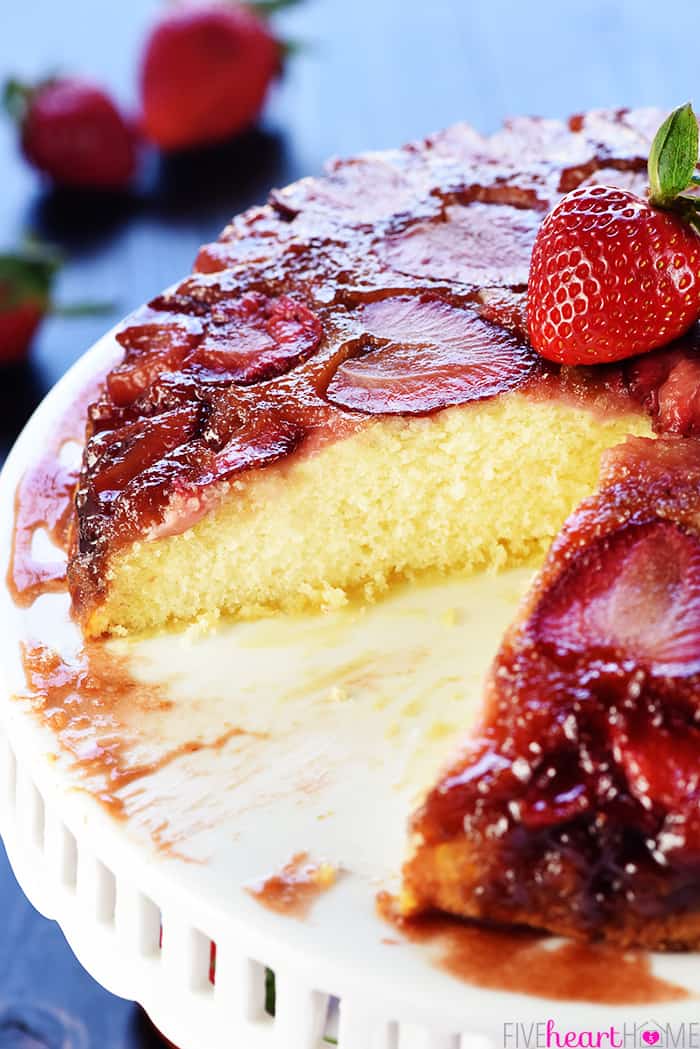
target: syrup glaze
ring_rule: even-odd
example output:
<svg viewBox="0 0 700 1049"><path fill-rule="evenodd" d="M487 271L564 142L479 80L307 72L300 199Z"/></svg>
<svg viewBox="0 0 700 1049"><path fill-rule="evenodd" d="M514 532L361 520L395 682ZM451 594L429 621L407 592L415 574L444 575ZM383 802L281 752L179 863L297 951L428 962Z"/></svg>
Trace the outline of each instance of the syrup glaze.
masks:
<svg viewBox="0 0 700 1049"><path fill-rule="evenodd" d="M279 914L298 919L305 919L319 896L330 889L336 882L336 869L330 865L311 860L307 852L302 851L296 854L279 870L255 885L247 888L248 894L267 909Z"/></svg>
<svg viewBox="0 0 700 1049"><path fill-rule="evenodd" d="M65 412L49 436L45 453L29 467L21 479L15 495L15 515L10 558L6 579L10 594L19 607L29 607L41 594L62 591L66 585L66 559L59 556L52 560L41 560L33 555L33 545L36 533L43 528L58 551L67 554L74 521L74 495L80 472L78 465L67 465L62 459L62 449L70 442L83 443L87 408L97 395L104 377L98 375Z"/></svg>
<svg viewBox="0 0 700 1049"><path fill-rule="evenodd" d="M484 988L556 1000L588 1002L609 1005L649 1004L674 1001L688 997L686 989L654 976L649 956L645 952L629 951L622 952L596 945L568 942L557 945L542 935L524 928L500 929L438 915L427 915L409 920L398 916L392 897L387 893L380 893L377 899L378 914L410 941L435 946L435 963L455 978Z"/></svg>
<svg viewBox="0 0 700 1049"><path fill-rule="evenodd" d="M249 734L239 727L229 727L212 740L195 739L158 753L148 760L132 755L137 733L133 727L135 711L143 715L156 711L168 711L173 705L163 684L147 685L135 678L127 658L116 655L101 643L87 643L74 662L68 662L56 651L36 642L23 644L22 657L28 690L17 698L27 700L36 716L51 727L61 747L67 752L89 791L116 817L125 817L124 789L136 781L154 774L179 758L206 749L222 749L232 738Z"/></svg>

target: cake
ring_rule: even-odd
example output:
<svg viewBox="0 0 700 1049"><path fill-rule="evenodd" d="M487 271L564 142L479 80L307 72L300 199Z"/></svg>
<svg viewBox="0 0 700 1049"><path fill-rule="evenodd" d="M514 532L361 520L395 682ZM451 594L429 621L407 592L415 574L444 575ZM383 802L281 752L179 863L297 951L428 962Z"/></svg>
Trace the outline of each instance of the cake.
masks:
<svg viewBox="0 0 700 1049"><path fill-rule="evenodd" d="M537 581L503 643L489 676L482 720L464 750L432 790L413 821L414 852L406 866L402 906L407 915L438 908L463 917L538 927L580 939L600 939L621 947L700 948L700 444L696 438L661 437L657 440L631 439L605 456L600 489L574 512L553 545Z"/></svg>
<svg viewBox="0 0 700 1049"><path fill-rule="evenodd" d="M83 466L77 493L69 579L74 608L87 636L143 631L224 613L243 617L337 607L356 594L370 600L393 582L432 573L469 573L541 559L568 513L595 488L601 453L627 435L649 436L655 428L688 431L695 423L679 421L677 372L697 366L694 338L655 354L640 381L636 361L609 367L571 369L546 363L531 349L526 336L525 297L530 251L541 219L564 192L600 180L643 192L650 139L660 120L658 111L593 111L567 121L516 119L487 139L464 124L399 150L334 162L323 177L301 180L232 222L218 242L201 250L194 275L132 316L117 335L124 353L89 412Z"/></svg>
<svg viewBox="0 0 700 1049"><path fill-rule="evenodd" d="M87 637L154 630L195 619L332 609L358 595L370 601L397 580L506 568L548 557L492 667L480 726L416 813L400 903L404 916L439 909L464 918L533 926L574 937L661 948L700 946L700 523L700 325L664 346L694 318L695 237L645 193L647 160L661 116L657 111L597 111L560 121L518 118L487 139L464 124L399 150L332 163L324 176L299 181L237 219L198 256L194 275L129 318L116 336L124 351L88 412L85 452L76 496L68 577L75 612ZM641 300L640 334L657 324L653 353L588 340L584 358L615 362L574 368L536 354L535 317L555 317L558 361L572 350L562 334L589 299L604 323L600 281L587 280L592 254L562 288L561 263L538 253L545 236L555 245L568 244L573 213L588 237L595 222L604 230L596 260L603 284L635 285L634 311ZM649 219L648 258L632 234L628 258L611 244L604 194L614 221ZM651 152L675 120L690 144L685 162L693 172L698 128L689 105L668 117ZM550 298L526 302L530 257L537 237L533 268ZM623 293L612 299L613 341L624 339ZM679 206L697 225L696 199L686 195ZM676 291L684 309L679 323L673 312ZM615 277L604 269L615 250Z"/></svg>

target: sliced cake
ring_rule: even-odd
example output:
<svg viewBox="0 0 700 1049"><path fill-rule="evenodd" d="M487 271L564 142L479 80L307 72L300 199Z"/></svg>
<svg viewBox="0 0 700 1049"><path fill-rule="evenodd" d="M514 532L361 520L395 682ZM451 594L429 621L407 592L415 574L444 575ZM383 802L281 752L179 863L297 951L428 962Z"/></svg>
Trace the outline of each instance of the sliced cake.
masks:
<svg viewBox="0 0 700 1049"><path fill-rule="evenodd" d="M554 544L537 581L490 672L482 721L463 752L429 795L413 824L415 852L406 867L402 907L408 915L437 907L465 917L538 927L579 938L598 938L620 945L670 949L700 947L700 443L696 439L660 438L655 441L632 439L605 456L601 489L572 515Z"/></svg>
<svg viewBox="0 0 700 1049"><path fill-rule="evenodd" d="M322 178L302 180L233 222L220 241L201 250L196 274L131 318L117 337L125 353L90 412L68 578L75 608L88 635L159 628L165 623L226 612L241 615L339 605L356 591L370 598L393 581L431 571L472 572L541 557L569 511L594 488L601 452L627 434L649 435L661 380L640 397L631 362L613 368L573 369L546 363L532 351L526 336L525 293L531 248L542 217L568 189L602 180L643 191L650 138L661 117L656 111L619 111L576 116L569 122L517 119L489 139L462 125L405 149L334 163ZM695 345L677 351L695 361ZM658 375L670 370L661 351Z"/></svg>

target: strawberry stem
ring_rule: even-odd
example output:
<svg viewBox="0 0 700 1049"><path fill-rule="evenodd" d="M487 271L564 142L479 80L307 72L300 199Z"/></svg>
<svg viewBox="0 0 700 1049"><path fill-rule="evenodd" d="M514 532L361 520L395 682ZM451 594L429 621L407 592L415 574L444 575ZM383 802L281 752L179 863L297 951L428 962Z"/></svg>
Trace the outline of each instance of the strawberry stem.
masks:
<svg viewBox="0 0 700 1049"><path fill-rule="evenodd" d="M294 7L304 2L304 0L252 0L247 4L250 8L263 17L268 17L280 11Z"/></svg>
<svg viewBox="0 0 700 1049"><path fill-rule="evenodd" d="M2 105L9 116L19 125L23 123L34 93L34 88L16 78L10 78L5 82L2 92Z"/></svg>
<svg viewBox="0 0 700 1049"><path fill-rule="evenodd" d="M292 58L309 50L309 43L306 41L288 38L286 39L279 41L280 56L283 63Z"/></svg>

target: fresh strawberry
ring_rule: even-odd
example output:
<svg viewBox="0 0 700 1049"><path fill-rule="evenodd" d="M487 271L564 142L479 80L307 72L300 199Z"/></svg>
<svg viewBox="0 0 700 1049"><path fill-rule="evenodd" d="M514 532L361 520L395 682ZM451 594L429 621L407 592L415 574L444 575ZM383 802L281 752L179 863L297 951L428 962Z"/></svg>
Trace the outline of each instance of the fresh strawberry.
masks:
<svg viewBox="0 0 700 1049"><path fill-rule="evenodd" d="M0 362L9 363L23 358L41 322L43 315L43 311L39 305L29 302L7 309L0 304ZM0 296L3 290L0 286Z"/></svg>
<svg viewBox="0 0 700 1049"><path fill-rule="evenodd" d="M31 88L14 80L8 81L4 93L5 107L20 125L23 153L35 167L60 185L101 190L120 190L126 187L134 174L136 159L135 137L132 128L103 90L87 82L73 78L50 79Z"/></svg>
<svg viewBox="0 0 700 1049"><path fill-rule="evenodd" d="M153 28L145 46L141 74L143 129L147 138L164 150L178 150L222 141L252 125L258 118L271 83L280 70L281 48L264 19L253 7L231 3L210 3L203 6L190 5L168 11ZM258 4L262 10L271 8L271 3Z"/></svg>
<svg viewBox="0 0 700 1049"><path fill-rule="evenodd" d="M692 192L698 155L698 123L689 104L673 112L658 131L649 158L650 197L648 201L622 189L600 185L582 187L567 195L544 220L533 247L528 286L528 322L531 344L545 358L569 365L608 363L666 345L687 331L700 316L700 239L697 233L700 201Z"/></svg>
<svg viewBox="0 0 700 1049"><path fill-rule="evenodd" d="M25 356L34 335L50 305L51 286L57 266L56 257L47 252L42 253L37 250L28 250L22 254L0 254L0 363L4 364L19 361Z"/></svg>

